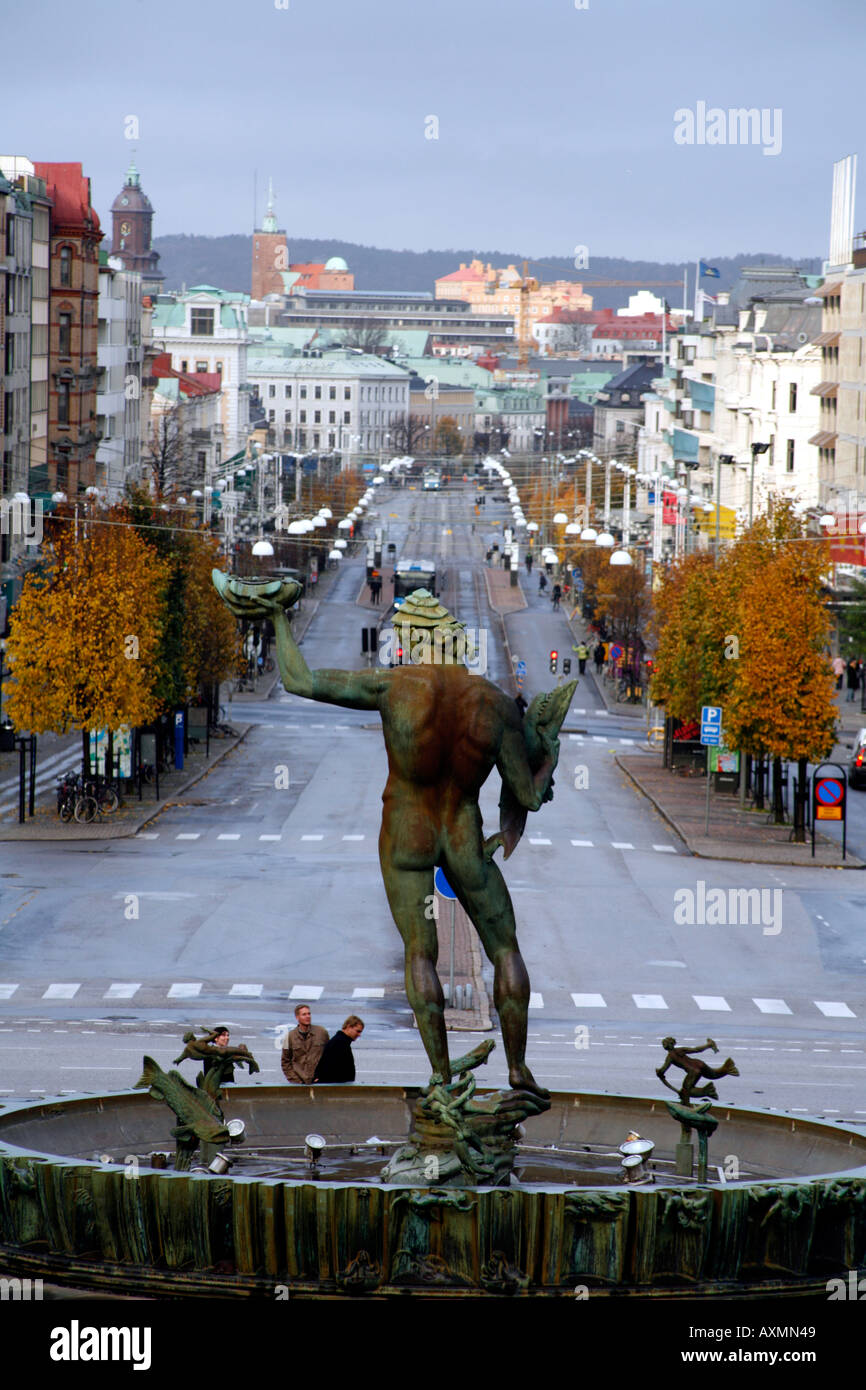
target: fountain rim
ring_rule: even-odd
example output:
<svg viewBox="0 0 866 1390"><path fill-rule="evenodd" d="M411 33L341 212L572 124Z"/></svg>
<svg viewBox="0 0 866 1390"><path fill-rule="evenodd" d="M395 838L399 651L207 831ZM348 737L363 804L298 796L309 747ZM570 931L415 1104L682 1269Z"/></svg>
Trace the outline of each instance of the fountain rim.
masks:
<svg viewBox="0 0 866 1390"><path fill-rule="evenodd" d="M143 1105L153 1101L146 1090L127 1089L117 1091L67 1094L5 1105L0 1109L0 1159L25 1160L105 1171L124 1170L123 1162L110 1163L16 1145L3 1139L4 1122L48 1107L76 1108L122 1100ZM776 1112L756 1107L717 1104L715 1113L720 1121L738 1116L770 1121L772 1128L790 1127L789 1134L804 1128L843 1142L845 1136L862 1140L866 1150L866 1125L847 1124L843 1127L817 1117ZM760 1187L809 1184L853 1179L866 1180L866 1152L862 1165L817 1173L761 1178L756 1177L694 1184L694 1189L719 1192ZM551 1091L551 1102L575 1100L635 1103L652 1115L656 1107L658 1116L674 1127L676 1122L664 1113L665 1100L659 1097L627 1095L610 1091ZM667 1183L658 1173L651 1184L616 1182L595 1185L531 1184L531 1191L558 1194L573 1192L651 1192L670 1187L681 1192L682 1185ZM260 1183L272 1186L339 1188L358 1187L358 1182L310 1177L301 1179L255 1175L231 1174L220 1177L233 1183ZM351 1086L353 1096L368 1092L393 1094L408 1099L422 1092L424 1086L394 1084L378 1086ZM193 1179L213 1182L214 1174L169 1169L146 1169L146 1175L160 1179ZM269 1086L232 1085L230 1094L251 1098L264 1092L281 1093L286 1089L277 1083ZM496 1190L493 1186L479 1183L460 1190L483 1192ZM291 1088L322 1093L332 1089L326 1085ZM377 1183L377 1190L400 1189L401 1184ZM478 1088L479 1096L500 1088ZM523 1190L518 1183L511 1190ZM343 1086L333 1088L343 1094Z"/></svg>

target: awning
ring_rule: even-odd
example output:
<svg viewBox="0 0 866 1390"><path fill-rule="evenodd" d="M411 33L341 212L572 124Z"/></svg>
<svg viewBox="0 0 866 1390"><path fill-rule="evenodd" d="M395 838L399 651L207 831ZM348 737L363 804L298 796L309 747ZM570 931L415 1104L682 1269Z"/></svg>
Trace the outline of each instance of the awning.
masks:
<svg viewBox="0 0 866 1390"><path fill-rule="evenodd" d="M835 398L838 391L838 383L827 381L820 383L810 391L811 394L825 398Z"/></svg>
<svg viewBox="0 0 866 1390"><path fill-rule="evenodd" d="M686 462L697 462L699 457L699 436L674 427L673 434L673 454L675 460Z"/></svg>
<svg viewBox="0 0 866 1390"><path fill-rule="evenodd" d="M837 295L841 292L842 282L834 282L825 285L815 291L816 297L828 298Z"/></svg>
<svg viewBox="0 0 866 1390"><path fill-rule="evenodd" d="M815 337L812 341L816 345L823 347L837 347L841 338L841 332L823 332Z"/></svg>
<svg viewBox="0 0 866 1390"><path fill-rule="evenodd" d="M822 431L810 437L808 443L821 448L825 448L834 447L838 436L836 432Z"/></svg>
<svg viewBox="0 0 866 1390"><path fill-rule="evenodd" d="M687 388L694 408L708 413L714 409L715 399L715 387L712 383L698 382L687 378L685 384Z"/></svg>

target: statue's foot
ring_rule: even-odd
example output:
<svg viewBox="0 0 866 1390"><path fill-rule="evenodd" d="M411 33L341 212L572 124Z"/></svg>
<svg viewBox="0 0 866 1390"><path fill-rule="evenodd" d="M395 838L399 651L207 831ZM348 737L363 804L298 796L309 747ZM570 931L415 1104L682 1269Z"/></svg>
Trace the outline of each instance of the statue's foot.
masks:
<svg viewBox="0 0 866 1390"><path fill-rule="evenodd" d="M546 1090L537 1084L531 1072L525 1064L509 1068L509 1082L512 1089L528 1091L544 1100L550 1099L550 1092Z"/></svg>

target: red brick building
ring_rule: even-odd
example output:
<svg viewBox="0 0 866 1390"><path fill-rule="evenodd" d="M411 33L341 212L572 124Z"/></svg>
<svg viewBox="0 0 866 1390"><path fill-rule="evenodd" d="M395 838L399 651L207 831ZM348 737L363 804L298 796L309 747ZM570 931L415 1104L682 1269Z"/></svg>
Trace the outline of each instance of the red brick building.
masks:
<svg viewBox="0 0 866 1390"><path fill-rule="evenodd" d="M84 176L81 163L34 162L36 176L44 180L51 203L50 224L49 371L47 460L49 490L63 490L70 499L95 481L95 449L100 437L97 431L97 354L100 223L91 201L90 180Z"/></svg>

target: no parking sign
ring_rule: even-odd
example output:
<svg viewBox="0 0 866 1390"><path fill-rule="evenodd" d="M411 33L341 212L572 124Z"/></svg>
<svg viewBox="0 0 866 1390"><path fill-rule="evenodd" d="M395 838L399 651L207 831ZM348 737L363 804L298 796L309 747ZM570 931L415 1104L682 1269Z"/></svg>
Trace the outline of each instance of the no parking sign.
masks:
<svg viewBox="0 0 866 1390"><path fill-rule="evenodd" d="M843 860L846 855L847 809L847 774L840 765L833 763L824 763L815 768L812 775L812 853L814 857L815 843L815 826L817 821L834 821L842 823L842 840Z"/></svg>

